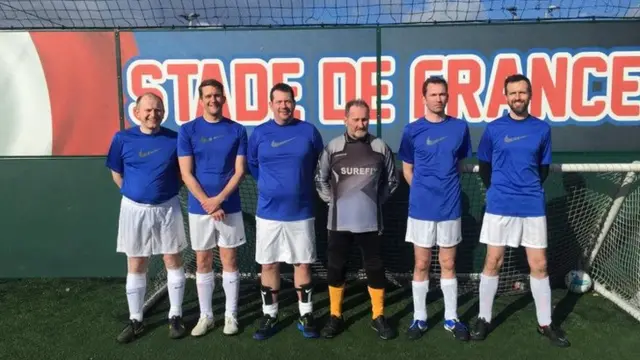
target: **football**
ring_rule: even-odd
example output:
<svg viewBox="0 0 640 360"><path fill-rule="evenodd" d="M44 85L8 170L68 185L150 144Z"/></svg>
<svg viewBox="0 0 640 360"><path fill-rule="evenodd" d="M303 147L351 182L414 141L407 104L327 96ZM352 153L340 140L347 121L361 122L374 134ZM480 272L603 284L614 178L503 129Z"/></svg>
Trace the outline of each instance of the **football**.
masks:
<svg viewBox="0 0 640 360"><path fill-rule="evenodd" d="M565 283L569 291L574 293L581 294L585 293L592 288L592 280L590 276L586 272L579 270L572 270L566 274L565 279Z"/></svg>

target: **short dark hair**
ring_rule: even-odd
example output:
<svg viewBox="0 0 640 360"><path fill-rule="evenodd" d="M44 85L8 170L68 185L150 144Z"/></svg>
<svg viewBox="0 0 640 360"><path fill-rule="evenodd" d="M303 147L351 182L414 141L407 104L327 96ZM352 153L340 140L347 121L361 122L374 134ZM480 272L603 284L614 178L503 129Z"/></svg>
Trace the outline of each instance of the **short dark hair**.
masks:
<svg viewBox="0 0 640 360"><path fill-rule="evenodd" d="M295 102L295 97L293 89L291 86L285 83L277 83L271 88L270 93L270 101L273 101L273 95L275 91L277 91L286 92L290 94L293 101Z"/></svg>
<svg viewBox="0 0 640 360"><path fill-rule="evenodd" d="M431 76L424 81L422 88L422 95L426 97L427 88L429 84L440 84L444 85L446 91L448 91L448 84L447 82L444 78L435 76Z"/></svg>
<svg viewBox="0 0 640 360"><path fill-rule="evenodd" d="M531 93L532 91L532 86L530 81L525 75L519 74L515 74L507 77L504 82L504 91L506 96L507 90L507 86L508 84L517 82L524 81L527 83L528 87L528 92Z"/></svg>
<svg viewBox="0 0 640 360"><path fill-rule="evenodd" d="M354 99L347 102L347 103L345 107L345 116L348 116L350 109L355 106L365 108L366 110L367 117L369 117L370 109L370 108L367 102L361 99Z"/></svg>
<svg viewBox="0 0 640 360"><path fill-rule="evenodd" d="M223 84L219 81L215 79L207 79L202 81L198 88L199 96L201 99L203 95L202 89L205 87L210 86L211 86L215 88L223 94L224 94L224 88Z"/></svg>

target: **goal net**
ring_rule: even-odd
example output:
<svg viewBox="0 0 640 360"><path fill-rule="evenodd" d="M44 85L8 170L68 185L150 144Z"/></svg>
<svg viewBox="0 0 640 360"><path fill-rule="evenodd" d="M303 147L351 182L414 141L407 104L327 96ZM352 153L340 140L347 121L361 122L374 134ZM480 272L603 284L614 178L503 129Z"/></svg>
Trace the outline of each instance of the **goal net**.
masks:
<svg viewBox="0 0 640 360"><path fill-rule="evenodd" d="M564 275L571 270L580 269L588 271L595 282L595 290L640 320L640 176L640 161L632 164L553 164L544 186L546 195L548 240L548 267L553 287L564 287ZM486 190L477 173L477 165L465 165L462 171L463 199L463 242L458 246L457 264L460 292L477 292L480 273L483 266L486 247L478 242L484 210ZM414 262L412 245L404 242L408 209L408 186L403 180L397 191L384 207L384 259L388 281L401 286L411 280ZM255 262L255 215L257 196L255 181L248 175L240 186L247 241L238 251L238 264L242 279L256 280L259 276L259 267ZM529 270L523 248L513 249L507 248L503 267L501 271L498 293L504 295L528 292ZM327 269L326 207L318 201L316 214L317 260L313 267L313 276L319 280L326 279ZM162 260L159 256L151 261L149 272L149 289L145 305L145 310L166 293L166 274ZM354 247L348 262L349 278L364 278L361 256ZM196 266L194 251L187 249L183 254L187 278L195 278ZM437 286L440 272L437 251L433 251L432 270L433 283ZM189 231L186 208L187 190L180 193L187 235ZM292 268L283 264L282 274L285 280L292 280ZM216 275L221 276L221 265L217 253L214 249Z"/></svg>

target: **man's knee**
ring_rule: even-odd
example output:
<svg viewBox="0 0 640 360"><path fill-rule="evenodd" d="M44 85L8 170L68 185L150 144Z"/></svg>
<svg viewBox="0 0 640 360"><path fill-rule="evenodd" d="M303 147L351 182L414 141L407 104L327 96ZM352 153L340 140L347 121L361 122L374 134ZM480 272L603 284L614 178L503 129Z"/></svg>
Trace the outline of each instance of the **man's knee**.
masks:
<svg viewBox="0 0 640 360"><path fill-rule="evenodd" d="M237 271L237 263L236 248L219 248L220 258L222 265L223 271L228 272L232 272Z"/></svg>
<svg viewBox="0 0 640 360"><path fill-rule="evenodd" d="M213 261L213 252L210 250L206 251L196 251L197 272L202 273L207 273L212 271Z"/></svg>
<svg viewBox="0 0 640 360"><path fill-rule="evenodd" d="M279 264L277 263L273 263L269 264L262 264L261 267L261 271L264 273L273 273L278 272L279 268Z"/></svg>
<svg viewBox="0 0 640 360"><path fill-rule="evenodd" d="M439 257L439 262L442 273L450 273L455 272L455 248L440 248Z"/></svg>
<svg viewBox="0 0 640 360"><path fill-rule="evenodd" d="M165 254L163 257L164 262L167 269L176 269L182 266L182 258L180 253L175 253L177 254Z"/></svg>
<svg viewBox="0 0 640 360"><path fill-rule="evenodd" d="M148 259L147 257L129 257L127 262L128 268L128 273L140 273L138 274L146 273L147 269Z"/></svg>

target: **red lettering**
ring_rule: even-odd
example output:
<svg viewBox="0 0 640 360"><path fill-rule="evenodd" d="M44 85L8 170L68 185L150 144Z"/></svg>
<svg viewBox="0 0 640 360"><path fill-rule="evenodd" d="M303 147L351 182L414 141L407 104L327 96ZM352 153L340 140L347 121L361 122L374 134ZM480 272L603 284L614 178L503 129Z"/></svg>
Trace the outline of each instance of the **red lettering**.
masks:
<svg viewBox="0 0 640 360"><path fill-rule="evenodd" d="M246 122L262 121L269 117L268 100L268 77L266 65L257 63L254 61L243 60L241 61L232 61L233 85L233 91L236 108L235 121Z"/></svg>
<svg viewBox="0 0 640 360"><path fill-rule="evenodd" d="M495 59L492 71L489 91L489 95L486 100L486 117L489 119L493 119L501 116L501 108L507 105L506 98L504 95L504 80L509 76L514 74L521 73L517 55L513 54L503 54L505 55L500 55Z"/></svg>
<svg viewBox="0 0 640 360"><path fill-rule="evenodd" d="M480 118L482 114L478 96L483 86L483 65L479 59L464 57L454 57L447 60L447 75L450 98L447 108L447 112L453 116L458 117L464 116L467 119L476 119Z"/></svg>
<svg viewBox="0 0 640 360"><path fill-rule="evenodd" d="M611 111L617 118L625 118L635 120L639 120L640 116L640 101L630 101L625 99L627 93L634 93L637 95L640 89L640 82L636 74L635 79L630 79L626 76L626 72L632 69L635 71L640 71L640 57L637 53L634 55L627 55L615 53L614 52L612 62L611 86L610 93L610 105Z"/></svg>
<svg viewBox="0 0 640 360"><path fill-rule="evenodd" d="M197 61L169 61L165 62L167 77L174 79L173 80L174 98L174 117L177 124L181 124L190 121L192 118L191 105L193 101L193 97L191 82L192 78L197 76L198 72L198 66Z"/></svg>
<svg viewBox="0 0 640 360"><path fill-rule="evenodd" d="M413 70L412 73L412 94L409 95L412 97L412 113L409 115L414 119L424 116L424 106L423 101L422 86L425 80L430 76L437 74L442 74L444 66L444 58L441 56L426 56L416 59L412 65Z"/></svg>
<svg viewBox="0 0 640 360"><path fill-rule="evenodd" d="M569 58L568 54L557 54L551 62L545 54L532 54L529 60L529 74L532 84L532 92L534 95L531 100L531 105L530 110L532 115L542 118L554 118L565 119L568 117L567 110L567 75L569 72Z"/></svg>
<svg viewBox="0 0 640 360"><path fill-rule="evenodd" d="M356 97L356 68L353 60L340 58L341 59L322 59L320 66L320 79L321 87L319 90L319 95L320 122L328 124L338 121L343 121L344 117L344 106L347 101Z"/></svg>
<svg viewBox="0 0 640 360"><path fill-rule="evenodd" d="M591 104L584 103L590 100L587 99L588 88L587 90L588 78L587 71L594 72L587 69L593 69L597 72L605 72L607 69L607 63L605 58L591 54L586 55L576 56L573 66L573 76L571 84L572 95L571 96L571 109L577 118L598 118L606 110L606 104L604 100L596 100Z"/></svg>

